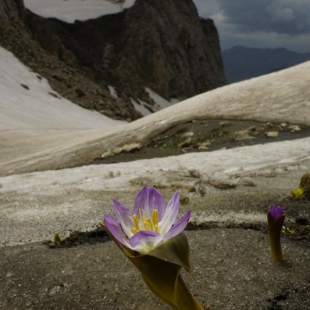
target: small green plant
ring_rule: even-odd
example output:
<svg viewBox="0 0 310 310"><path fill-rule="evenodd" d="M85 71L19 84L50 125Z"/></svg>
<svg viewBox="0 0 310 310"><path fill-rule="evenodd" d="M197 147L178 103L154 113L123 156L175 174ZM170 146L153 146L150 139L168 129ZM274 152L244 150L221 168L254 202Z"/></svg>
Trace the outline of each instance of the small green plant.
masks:
<svg viewBox="0 0 310 310"><path fill-rule="evenodd" d="M155 144L154 147L157 148L166 148L167 146L168 145L164 142L159 142Z"/></svg>
<svg viewBox="0 0 310 310"><path fill-rule="evenodd" d="M61 239L59 233L60 232L55 232L54 234L54 238L53 242L51 242L49 243L49 247L52 248L60 247L61 245L62 240Z"/></svg>
<svg viewBox="0 0 310 310"><path fill-rule="evenodd" d="M220 138L228 136L229 132L230 131L222 130L222 128L214 128L206 135L197 139L197 143L201 143L212 140L216 138Z"/></svg>

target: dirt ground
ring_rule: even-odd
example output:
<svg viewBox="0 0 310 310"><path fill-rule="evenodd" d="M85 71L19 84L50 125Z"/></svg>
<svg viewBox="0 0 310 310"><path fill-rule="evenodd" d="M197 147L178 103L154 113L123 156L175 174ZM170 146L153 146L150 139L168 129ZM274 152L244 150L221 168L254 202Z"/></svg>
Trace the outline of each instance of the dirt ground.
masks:
<svg viewBox="0 0 310 310"><path fill-rule="evenodd" d="M148 309L161 310L170 309L151 293L143 282L140 274L110 240L100 243L81 243L69 248L50 249L44 244L34 243L22 246L0 248L0 309L6 310L21 309L46 310L70 309L119 310L137 310ZM285 263L275 263L271 260L267 234L250 229L224 228L211 228L197 231L186 231L191 251L192 274L181 273L194 295L203 306L210 305L211 309L244 310L254 309L269 310L307 310L310 306L310 275L308 271L309 257L309 247L305 247L296 242L283 238L282 242L285 258Z"/></svg>
<svg viewBox="0 0 310 310"><path fill-rule="evenodd" d="M271 203L284 205L287 218L295 221L285 221L282 233L282 243L285 263L274 263L271 258L266 223L255 223L250 220L239 223L229 221L207 221L203 223L190 222L185 232L190 244L193 274L181 274L193 293L202 305L210 305L211 309L244 310L254 309L269 310L310 310L310 275L309 271L310 251L310 201L304 199L296 200L291 197L287 185L283 186L283 178L294 178L294 186L298 186L299 171L291 171L289 176L262 177L265 187L272 182L272 187L267 191L258 192L259 186L253 187L221 188L210 186L215 194L211 195L195 192L188 203L186 197L180 197L181 209L211 202L213 197L216 208L224 213L242 209L264 214ZM99 229L91 231L73 231L71 236L56 244L51 240L44 242L30 242L24 245L0 247L0 310L22 309L42 310L75 309L116 310L169 309L147 289L139 273L116 247L107 234ZM145 158L163 157L191 152L208 152L219 149L294 139L310 136L310 127L287 124L270 124L251 121L235 121L210 120L206 121L193 121L178 125L159 135L151 137L149 141L139 149L133 149L130 153L121 150L119 154L96 160L96 164L129 161ZM81 197L76 195L67 200L76 206ZM278 137L267 137L267 132L278 132ZM286 195L276 193L276 188L285 189ZM52 198L45 193L39 196L49 200ZM99 203L96 195L91 203ZM100 192L100 199L109 199ZM36 202L34 195L31 196L32 204ZM92 190L92 195L98 194Z"/></svg>

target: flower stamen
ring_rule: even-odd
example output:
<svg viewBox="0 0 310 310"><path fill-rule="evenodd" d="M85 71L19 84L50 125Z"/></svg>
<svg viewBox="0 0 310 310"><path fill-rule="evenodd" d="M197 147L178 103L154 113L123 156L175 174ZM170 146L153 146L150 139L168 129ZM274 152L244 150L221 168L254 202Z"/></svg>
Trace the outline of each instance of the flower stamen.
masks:
<svg viewBox="0 0 310 310"><path fill-rule="evenodd" d="M146 220L149 225L150 229L148 229L153 231L153 224L150 218L147 218Z"/></svg>
<svg viewBox="0 0 310 310"><path fill-rule="evenodd" d="M146 220L143 224L143 230L146 230L151 231L152 229L150 223L147 221Z"/></svg>
<svg viewBox="0 0 310 310"><path fill-rule="evenodd" d="M131 228L132 233L135 234L140 230L139 227L139 219L137 215L135 213L132 217L134 222L134 226L135 227Z"/></svg>
<svg viewBox="0 0 310 310"><path fill-rule="evenodd" d="M158 211L157 209L153 209L152 214L152 218L148 217L146 217L144 210L140 209L139 212L139 217L135 214L132 216L134 224L134 227L130 229L132 233L135 234L139 231L142 230L150 231L159 232L158 223Z"/></svg>
<svg viewBox="0 0 310 310"><path fill-rule="evenodd" d="M158 211L157 209L153 209L152 214L153 230L153 231L158 232L159 232L158 227Z"/></svg>

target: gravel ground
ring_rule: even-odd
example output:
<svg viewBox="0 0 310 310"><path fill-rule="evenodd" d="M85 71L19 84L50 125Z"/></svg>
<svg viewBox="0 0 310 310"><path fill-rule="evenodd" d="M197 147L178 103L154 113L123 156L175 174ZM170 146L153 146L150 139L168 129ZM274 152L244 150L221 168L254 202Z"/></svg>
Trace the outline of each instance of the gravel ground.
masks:
<svg viewBox="0 0 310 310"><path fill-rule="evenodd" d="M221 149L230 149L236 147L248 145L263 144L275 142L302 138L310 136L310 126L290 124L285 122L281 123L261 122L249 120L226 120L216 119L214 120L193 120L173 126L162 133L153 136L146 142L142 145L133 145L133 149L128 152L120 148L114 152L106 152L104 158L99 158L90 163L93 164L125 162L142 159L171 156L194 152L208 152Z"/></svg>

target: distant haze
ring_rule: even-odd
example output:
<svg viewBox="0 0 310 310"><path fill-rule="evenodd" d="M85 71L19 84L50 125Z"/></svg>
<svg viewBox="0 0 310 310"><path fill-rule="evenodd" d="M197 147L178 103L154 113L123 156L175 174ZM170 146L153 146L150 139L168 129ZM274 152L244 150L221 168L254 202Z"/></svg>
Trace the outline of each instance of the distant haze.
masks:
<svg viewBox="0 0 310 310"><path fill-rule="evenodd" d="M224 68L227 80L232 83L267 74L287 68L301 63L310 60L310 53L299 53L290 51L285 48L270 49L250 48L242 46L236 46L229 49L222 51L222 55L224 64Z"/></svg>

